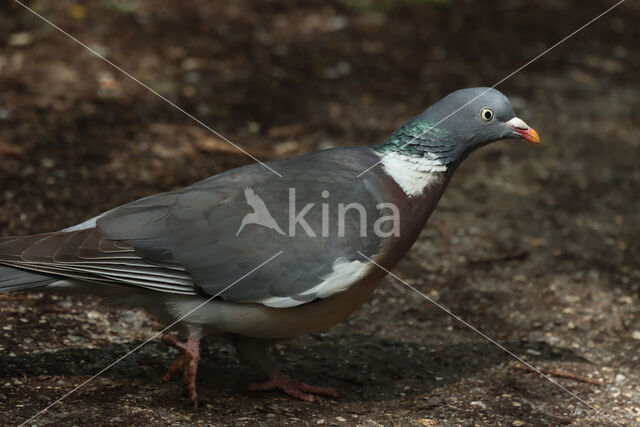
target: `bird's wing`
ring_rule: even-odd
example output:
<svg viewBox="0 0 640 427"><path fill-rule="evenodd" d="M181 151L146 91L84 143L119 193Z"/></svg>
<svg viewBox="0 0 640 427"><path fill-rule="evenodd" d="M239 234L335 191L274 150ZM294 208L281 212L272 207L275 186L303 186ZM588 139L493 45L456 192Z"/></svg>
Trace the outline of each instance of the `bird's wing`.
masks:
<svg viewBox="0 0 640 427"><path fill-rule="evenodd" d="M269 306L290 307L328 296L343 290L363 276L369 266L356 251L374 257L385 242L373 232L374 222L381 215L377 205L385 200L380 174L371 174L358 178L358 174L377 162L377 157L368 147L324 151L288 160L273 162L272 167L281 172L284 178L277 177L260 165L251 165L223 173L180 190L148 197L113 210L97 220L97 232L107 239L124 242L148 262L159 264L179 264L190 275L197 290L206 295L217 295L229 301L262 303ZM254 210L246 202L244 191L248 186L260 197L285 235L259 224L249 224L236 236L243 217ZM346 205L356 202L367 216L362 230L357 208L349 209L340 225L339 204ZM244 276L281 251L280 255L239 281ZM295 193L293 206L290 198Z"/></svg>

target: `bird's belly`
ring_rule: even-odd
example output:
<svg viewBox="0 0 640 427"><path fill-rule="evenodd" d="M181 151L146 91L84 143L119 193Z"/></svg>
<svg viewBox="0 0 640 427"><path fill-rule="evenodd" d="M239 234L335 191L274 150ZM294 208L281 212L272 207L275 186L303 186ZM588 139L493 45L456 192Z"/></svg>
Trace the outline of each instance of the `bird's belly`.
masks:
<svg viewBox="0 0 640 427"><path fill-rule="evenodd" d="M328 298L289 308L275 308L253 303L237 303L218 300L214 300L204 305L186 317L184 321L189 327L201 329L203 334L236 334L258 338L281 339L291 338L324 330L342 321L355 311L371 294L385 274L380 269L374 269L370 274L347 289ZM180 318L203 302L203 297L183 296L185 297L172 297L167 300L167 305L173 316Z"/></svg>

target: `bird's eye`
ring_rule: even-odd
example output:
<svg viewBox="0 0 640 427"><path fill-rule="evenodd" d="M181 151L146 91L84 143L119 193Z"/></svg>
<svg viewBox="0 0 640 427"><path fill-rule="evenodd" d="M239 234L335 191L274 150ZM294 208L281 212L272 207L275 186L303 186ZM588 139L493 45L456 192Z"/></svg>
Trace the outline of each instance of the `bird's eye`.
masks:
<svg viewBox="0 0 640 427"><path fill-rule="evenodd" d="M493 119L494 115L494 111L487 107L484 107L480 112L480 116L482 120L487 121L487 122Z"/></svg>

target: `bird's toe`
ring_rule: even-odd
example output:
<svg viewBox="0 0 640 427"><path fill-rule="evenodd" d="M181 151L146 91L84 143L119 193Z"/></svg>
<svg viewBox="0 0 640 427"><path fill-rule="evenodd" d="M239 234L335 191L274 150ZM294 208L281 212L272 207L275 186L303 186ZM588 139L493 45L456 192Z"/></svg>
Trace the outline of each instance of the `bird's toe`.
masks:
<svg viewBox="0 0 640 427"><path fill-rule="evenodd" d="M279 372L269 374L269 379L263 382L250 384L250 390L255 391L262 391L278 389L290 396L308 402L314 402L316 395L323 395L333 397L338 397L338 392L332 388L320 387L293 380Z"/></svg>

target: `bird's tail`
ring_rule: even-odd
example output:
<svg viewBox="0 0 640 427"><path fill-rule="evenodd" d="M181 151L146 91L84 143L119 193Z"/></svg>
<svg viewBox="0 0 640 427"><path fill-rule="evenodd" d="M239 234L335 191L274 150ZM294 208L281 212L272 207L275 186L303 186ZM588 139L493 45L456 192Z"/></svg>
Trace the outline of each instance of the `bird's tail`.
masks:
<svg viewBox="0 0 640 427"><path fill-rule="evenodd" d="M43 275L6 266L0 265L0 293L5 292L26 290L46 286L59 279L51 276Z"/></svg>
<svg viewBox="0 0 640 427"><path fill-rule="evenodd" d="M56 276L34 271L28 268L23 269L19 266L12 265L14 261L23 262L22 254L31 246L39 240L37 235L32 236L8 237L0 237L0 293L15 291L23 291L46 286L61 279Z"/></svg>

